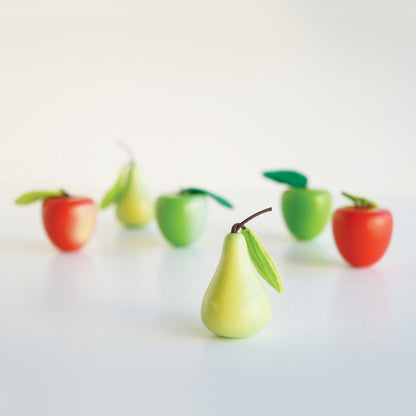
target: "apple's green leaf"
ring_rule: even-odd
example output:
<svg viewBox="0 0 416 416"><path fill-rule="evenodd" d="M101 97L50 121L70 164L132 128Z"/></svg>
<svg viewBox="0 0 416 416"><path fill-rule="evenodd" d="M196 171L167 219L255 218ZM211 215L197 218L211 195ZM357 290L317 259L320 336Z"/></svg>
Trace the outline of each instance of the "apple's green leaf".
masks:
<svg viewBox="0 0 416 416"><path fill-rule="evenodd" d="M201 194L207 195L211 197L219 203L224 206L228 208L233 208L232 204L222 197L205 190L197 188L187 188L182 191L182 193Z"/></svg>
<svg viewBox="0 0 416 416"><path fill-rule="evenodd" d="M276 289L279 293L283 293L284 289L280 276L274 261L260 240L252 230L248 228L246 228L241 231L245 238L251 260L258 272L269 285Z"/></svg>
<svg viewBox="0 0 416 416"><path fill-rule="evenodd" d="M377 204L374 202L365 198L352 195L345 192L342 192L342 196L343 195L353 201L356 207L365 209L366 208L376 208Z"/></svg>
<svg viewBox="0 0 416 416"><path fill-rule="evenodd" d="M282 170L278 171L272 171L264 172L263 175L268 178L274 180L278 182L287 184L293 187L301 188L305 188L307 184L307 180L306 176L294 171L289 171Z"/></svg>
<svg viewBox="0 0 416 416"><path fill-rule="evenodd" d="M126 186L126 172L125 168L123 168L116 182L113 187L109 190L107 192L104 196L100 205L100 208L103 209L107 208L110 205L117 202L120 198Z"/></svg>
<svg viewBox="0 0 416 416"><path fill-rule="evenodd" d="M34 191L26 193L22 195L15 200L15 203L23 205L28 204L35 202L39 200L43 200L50 197L57 197L61 196L66 195L66 192L62 190L54 191L46 190L42 190L40 191Z"/></svg>

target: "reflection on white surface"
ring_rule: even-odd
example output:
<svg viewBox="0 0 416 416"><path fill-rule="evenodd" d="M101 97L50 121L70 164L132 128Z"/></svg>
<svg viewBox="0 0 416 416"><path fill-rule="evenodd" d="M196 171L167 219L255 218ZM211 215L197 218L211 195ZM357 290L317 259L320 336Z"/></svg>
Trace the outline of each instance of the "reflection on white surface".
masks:
<svg viewBox="0 0 416 416"><path fill-rule="evenodd" d="M331 247L327 241L321 242L318 237L318 240L306 241L294 241L285 249L284 256L285 261L298 265L301 265L309 267L327 267L336 268L345 266L341 259L335 258L333 254L334 250L332 244Z"/></svg>
<svg viewBox="0 0 416 416"><path fill-rule="evenodd" d="M85 251L81 250L80 251L67 253L61 252L54 254L50 261L47 270L48 280L47 293L47 302L57 308L75 308L96 301L97 293L97 289L99 282L95 266L90 254Z"/></svg>
<svg viewBox="0 0 416 416"><path fill-rule="evenodd" d="M152 226L144 233L120 229L116 223L98 229L92 243L77 253L61 253L54 250L38 251L22 243L22 249L1 250L0 307L0 411L2 402L1 392L18 400L23 394L43 404L57 396L53 414L64 404L72 404L77 411L82 400L90 404L95 411L102 402L103 396L126 401L130 410L140 394L148 398L147 405L160 398L160 392L189 392L196 401L197 411L189 413L199 415L206 404L202 397L208 393L216 397L225 392L234 392L238 401L250 394L260 394L262 404L267 396L275 399L276 389L286 392L367 392L369 388L381 392L410 389L409 372L414 366L415 337L414 324L415 267L411 247L414 237L410 229L399 229L395 237L395 244L388 256L371 268L355 269L343 262L330 240L323 238L306 244L273 237L264 222L265 245L275 259L286 290L281 296L265 285L272 304L272 318L265 330L248 339L229 340L212 335L202 324L200 314L202 298L218 264L224 230L222 226L215 227L215 217L205 236L194 245L183 249L170 248ZM10 217L9 236L18 221L18 217ZM37 232L28 233L28 241L36 238ZM264 234L259 226L258 237Z"/></svg>
<svg viewBox="0 0 416 416"><path fill-rule="evenodd" d="M121 253L136 252L153 249L163 246L163 240L159 238L157 227L154 221L142 227L134 227L128 228L122 225L115 219L106 227L110 229L107 229L102 230L100 236L100 246L105 252L110 254Z"/></svg>
<svg viewBox="0 0 416 416"><path fill-rule="evenodd" d="M200 308L204 291L212 276L207 276L205 258L200 247L192 244L191 246L182 248L170 247L163 252L158 269L157 276L161 305L163 305L163 310L167 311L164 323L177 331L177 335L182 336L188 335L192 337L206 336L200 317Z"/></svg>
<svg viewBox="0 0 416 416"><path fill-rule="evenodd" d="M190 294L195 294L195 289L199 288L204 283L209 281L211 277L206 276L203 251L199 247L191 246L184 248L180 248L170 247L163 252L158 269L158 281L160 293L164 296L164 301L170 304L182 305L184 301L190 301Z"/></svg>
<svg viewBox="0 0 416 416"><path fill-rule="evenodd" d="M388 337L391 330L390 301L385 279L386 278L382 268L375 266L371 267L359 269L350 267L347 269L336 273L336 282L332 295L331 319L333 320L333 327L345 337L351 337L356 339L359 344L382 342L384 337Z"/></svg>

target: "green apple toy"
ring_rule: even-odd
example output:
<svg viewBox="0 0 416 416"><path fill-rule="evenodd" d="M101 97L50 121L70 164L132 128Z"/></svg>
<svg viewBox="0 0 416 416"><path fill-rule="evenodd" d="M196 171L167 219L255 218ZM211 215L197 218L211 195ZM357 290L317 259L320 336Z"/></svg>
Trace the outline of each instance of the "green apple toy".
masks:
<svg viewBox="0 0 416 416"><path fill-rule="evenodd" d="M231 204L223 198L210 192L197 188L188 188L176 193L166 194L159 197L156 202L156 216L159 227L163 235L169 242L175 246L186 246L191 244L202 234L207 220L208 208L207 196L211 197L222 205L228 208L232 208Z"/></svg>
<svg viewBox="0 0 416 416"><path fill-rule="evenodd" d="M202 322L211 331L220 336L231 338L239 338L251 336L264 328L271 319L271 306L269 297L259 278L258 273L269 284L281 294L284 289L277 269L273 260L261 242L251 229L245 227L246 223L255 217L273 209L268 208L252 215L242 222L234 224L230 233L226 235L223 245L222 253L215 273L206 291L202 302L201 313Z"/></svg>
<svg viewBox="0 0 416 416"><path fill-rule="evenodd" d="M116 215L119 221L127 227L138 227L143 226L151 220L154 214L154 205L149 193L143 181L131 150L122 142L118 143L125 149L130 157L130 161L122 167L120 174L115 184L104 196L100 206L102 210L112 204L116 204Z"/></svg>
<svg viewBox="0 0 416 416"><path fill-rule="evenodd" d="M285 222L291 233L299 240L309 240L314 238L322 232L328 222L330 213L332 200L331 195L328 191L312 189L307 188L307 177L297 172L280 170L280 171L263 172L264 176L275 181L289 185L290 189L286 190L282 196L282 209Z"/></svg>

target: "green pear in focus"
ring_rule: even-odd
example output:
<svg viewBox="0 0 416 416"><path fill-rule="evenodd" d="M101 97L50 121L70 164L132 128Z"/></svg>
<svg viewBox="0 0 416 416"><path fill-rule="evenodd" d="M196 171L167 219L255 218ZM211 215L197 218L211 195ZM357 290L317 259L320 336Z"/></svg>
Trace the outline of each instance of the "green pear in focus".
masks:
<svg viewBox="0 0 416 416"><path fill-rule="evenodd" d="M154 205L149 193L142 179L139 169L132 159L127 165L123 166L116 183L106 194L102 201L101 206L102 210L112 204L116 204L116 215L119 221L127 227L141 227L148 223L152 218L154 214Z"/></svg>
<svg viewBox="0 0 416 416"><path fill-rule="evenodd" d="M260 331L267 325L271 317L271 306L269 298L251 261L244 236L240 233L230 233L225 238L221 256L218 266L205 294L202 305L201 315L204 325L217 335L233 338L247 337Z"/></svg>
<svg viewBox="0 0 416 416"><path fill-rule="evenodd" d="M235 224L230 233L226 235L219 263L202 301L201 316L204 325L211 331L219 336L231 338L241 338L250 336L262 330L269 323L271 316L271 306L269 297L260 279L259 274L279 292L283 292L283 286L273 260L252 230L244 227L245 223L256 216L272 209L270 208L253 215L241 223ZM242 232L238 232L240 228L244 228Z"/></svg>

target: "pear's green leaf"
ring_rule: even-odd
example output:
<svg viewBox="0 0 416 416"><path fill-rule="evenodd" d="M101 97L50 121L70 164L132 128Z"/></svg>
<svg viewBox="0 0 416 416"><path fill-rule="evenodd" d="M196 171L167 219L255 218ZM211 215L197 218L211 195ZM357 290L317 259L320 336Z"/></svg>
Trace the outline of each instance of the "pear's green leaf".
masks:
<svg viewBox="0 0 416 416"><path fill-rule="evenodd" d="M252 230L248 228L246 228L241 232L245 238L251 260L258 272L269 285L276 289L279 293L283 293L284 289L280 276L274 261L260 240Z"/></svg>
<svg viewBox="0 0 416 416"><path fill-rule="evenodd" d="M104 196L100 205L101 210L106 208L113 203L115 203L119 200L123 193L127 185L126 180L126 175L125 168L123 168L119 175L117 180L113 187L109 190L107 192Z"/></svg>
<svg viewBox="0 0 416 416"><path fill-rule="evenodd" d="M205 190L197 188L187 188L182 191L182 193L201 194L207 195L211 197L219 203L224 206L228 208L233 208L232 204L222 197Z"/></svg>
<svg viewBox="0 0 416 416"><path fill-rule="evenodd" d="M106 208L116 200L117 189L116 189L114 185L112 188L107 191L102 200L100 206L101 209L105 209Z"/></svg>
<svg viewBox="0 0 416 416"><path fill-rule="evenodd" d="M278 171L272 171L264 172L263 175L268 178L274 180L278 182L287 184L293 187L301 188L305 188L307 184L307 180L306 176L294 171L289 171L282 170Z"/></svg>
<svg viewBox="0 0 416 416"><path fill-rule="evenodd" d="M15 200L15 203L23 205L32 203L39 200L43 200L49 197L57 197L62 196L66 194L65 191L60 190L56 191L42 190L40 191L34 191L26 193L22 195Z"/></svg>
<svg viewBox="0 0 416 416"><path fill-rule="evenodd" d="M364 208L362 209L369 208L376 208L377 204L374 202L365 198L352 195L345 192L342 192L342 196L343 195L353 201L355 206L358 208Z"/></svg>

